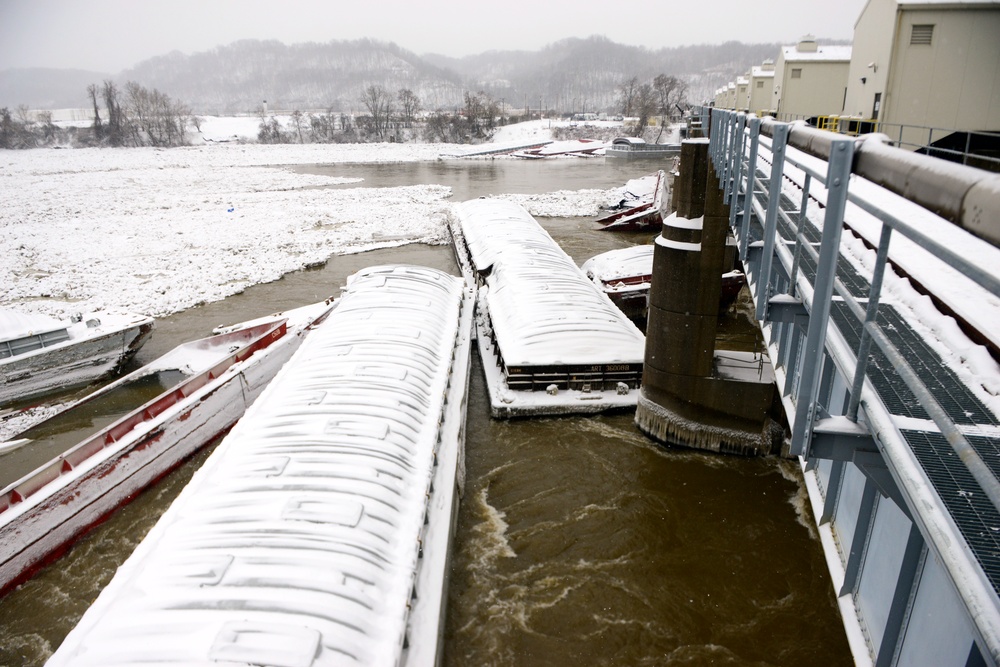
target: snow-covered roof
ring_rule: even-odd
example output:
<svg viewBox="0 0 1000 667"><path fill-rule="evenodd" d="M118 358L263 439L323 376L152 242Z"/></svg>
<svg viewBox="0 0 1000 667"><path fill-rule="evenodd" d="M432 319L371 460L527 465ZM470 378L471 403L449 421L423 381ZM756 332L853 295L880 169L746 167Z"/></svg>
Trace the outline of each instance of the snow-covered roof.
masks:
<svg viewBox="0 0 1000 667"><path fill-rule="evenodd" d="M354 276L336 309L305 341L123 566L48 663L52 665L168 664L403 665L406 628L414 599L431 593L416 584L429 558L420 558L426 517L438 491L431 485L443 424L465 402L447 393L466 381L451 377L465 291L463 281L436 270L417 267L376 267ZM408 641L436 642L435 632Z"/></svg>
<svg viewBox="0 0 1000 667"><path fill-rule="evenodd" d="M612 144L627 144L631 145L638 144L646 144L645 140L639 137L618 137L613 140Z"/></svg>
<svg viewBox="0 0 1000 667"><path fill-rule="evenodd" d="M533 366L621 363L642 363L646 339L637 328L583 272L522 206L507 201L480 199L457 204L456 212L476 270L493 269L486 279L486 303L499 348L507 365Z"/></svg>
<svg viewBox="0 0 1000 667"><path fill-rule="evenodd" d="M766 69L761 66L753 66L751 76L754 78L772 78L775 76L775 72L772 67L772 69Z"/></svg>
<svg viewBox="0 0 1000 667"><path fill-rule="evenodd" d="M0 308L0 342L13 340L31 335L38 335L67 328L69 324L52 317L36 313L23 313L7 308Z"/></svg>
<svg viewBox="0 0 1000 667"><path fill-rule="evenodd" d="M851 57L852 47L840 45L822 45L817 47L817 51L799 51L797 46L783 46L782 50L785 62L812 61L850 61Z"/></svg>
<svg viewBox="0 0 1000 667"><path fill-rule="evenodd" d="M637 276L651 275L653 263L654 245L637 245L626 248L612 250L595 256L585 262L580 268L588 275L592 273L599 280L608 281Z"/></svg>

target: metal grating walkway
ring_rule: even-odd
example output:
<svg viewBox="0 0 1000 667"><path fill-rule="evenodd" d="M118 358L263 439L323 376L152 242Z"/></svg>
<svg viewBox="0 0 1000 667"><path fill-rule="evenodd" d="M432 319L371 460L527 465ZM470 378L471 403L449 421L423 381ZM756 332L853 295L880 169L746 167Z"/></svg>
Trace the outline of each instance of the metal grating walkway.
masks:
<svg viewBox="0 0 1000 667"><path fill-rule="evenodd" d="M921 464L995 590L1000 592L1000 515L989 501L965 466L940 433L916 431L901 431ZM1000 439L969 435L968 439L996 476L1000 476Z"/></svg>
<svg viewBox="0 0 1000 667"><path fill-rule="evenodd" d="M884 304L879 308L877 322L955 424L966 425L1000 425L998 420L944 362L909 325L894 307ZM892 414L913 418L928 420L929 416L903 382L881 350L873 348L868 375L883 402ZM860 344L861 324L842 301L835 301L831 307L831 317L851 347L857 349Z"/></svg>
<svg viewBox="0 0 1000 667"><path fill-rule="evenodd" d="M1000 515L944 436L938 431L899 430L907 442L948 511L995 591L1000 592ZM957 424L975 429L977 425L992 427L1000 426L1000 421L962 381L891 304L881 304L877 314L877 322L951 419ZM871 352L867 375L889 413L903 417L930 421L930 417L881 350L876 345ZM851 348L859 350L862 324L852 313L844 301L835 297L831 307L832 324L838 328ZM862 302L867 301L871 286L868 278L860 274L842 253L837 260L837 276L854 298ZM994 474L1000 477L1000 438L983 435L967 435L969 442L987 463ZM814 284L817 270L816 263L807 253L800 253L800 271ZM794 244L795 230L779 215L777 233L786 243ZM821 231L807 220L802 228L803 239L811 243L819 243ZM799 206L783 193L779 205L794 221L798 216ZM750 235L752 240L763 239L763 227L755 211L751 211ZM767 204L766 194L757 192L753 195L763 210ZM824 208L822 204L815 204L820 211ZM764 175L758 170L758 179Z"/></svg>

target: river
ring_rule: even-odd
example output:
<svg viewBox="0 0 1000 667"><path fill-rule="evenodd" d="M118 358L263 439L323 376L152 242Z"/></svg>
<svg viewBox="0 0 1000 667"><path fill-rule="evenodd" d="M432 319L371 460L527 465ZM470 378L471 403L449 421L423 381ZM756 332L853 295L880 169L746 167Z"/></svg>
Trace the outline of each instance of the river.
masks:
<svg viewBox="0 0 1000 667"><path fill-rule="evenodd" d="M772 459L745 459L663 447L638 432L631 413L505 421L490 420L484 380L477 360L473 372L467 436L467 476L451 572L443 662L445 666L718 665L853 665L817 534L808 517L805 491L794 462ZM121 510L27 583L0 600L0 666L41 666L209 453L208 448ZM364 178L363 188L430 183L452 186L456 202L484 195L615 187L656 167L594 159L531 161L487 160L317 166L308 171ZM207 335L212 328L335 296L350 274L369 265L403 262L458 272L449 246L412 245L332 258L326 264L157 321L155 334L134 363L146 363L183 341ZM650 234L600 233L590 218L539 218L540 222L579 264L599 252L649 241Z"/></svg>

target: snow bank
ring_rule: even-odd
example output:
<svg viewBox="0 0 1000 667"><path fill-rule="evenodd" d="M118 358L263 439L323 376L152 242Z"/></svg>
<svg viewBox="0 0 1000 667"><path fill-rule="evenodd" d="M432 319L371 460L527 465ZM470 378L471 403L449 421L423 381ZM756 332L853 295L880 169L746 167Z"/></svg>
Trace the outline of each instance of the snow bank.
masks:
<svg viewBox="0 0 1000 667"><path fill-rule="evenodd" d="M450 206L451 188L433 184L390 188L352 188L353 179L296 173L291 166L315 164L413 162L438 159L442 144L259 145L229 143L170 149L45 149L0 152L0 189L5 193L0 222L0 303L24 311L58 316L81 310L122 310L162 316L225 297L336 255L417 242L443 243L448 240L443 216ZM607 191L585 190L513 197L538 216L592 216L608 198ZM218 132L230 131L246 119L218 120Z"/></svg>

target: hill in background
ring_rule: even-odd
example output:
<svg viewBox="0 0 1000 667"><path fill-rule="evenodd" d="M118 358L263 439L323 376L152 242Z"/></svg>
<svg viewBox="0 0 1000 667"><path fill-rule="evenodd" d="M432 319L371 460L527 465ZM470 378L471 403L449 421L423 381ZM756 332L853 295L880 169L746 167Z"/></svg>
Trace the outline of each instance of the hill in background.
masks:
<svg viewBox="0 0 1000 667"><path fill-rule="evenodd" d="M76 70L18 69L0 71L0 106L44 109L88 107L87 85L110 78L121 84L129 80L162 92L205 115L255 112L266 99L269 109L330 110L349 113L362 111L361 92L370 85L380 85L393 94L402 89L413 90L426 110L451 109L462 106L464 93L483 91L509 108L554 109L560 111L614 112L618 85L633 75L646 82L661 73L676 76L689 83L688 101L699 102L712 98L716 89L765 59L776 58L780 44L746 44L738 42L656 49L624 45L597 36L563 40L538 51L493 51L457 59L433 54L419 56L392 43L365 40L287 45L276 41L246 40L189 55L176 52L150 59L115 75Z"/></svg>

